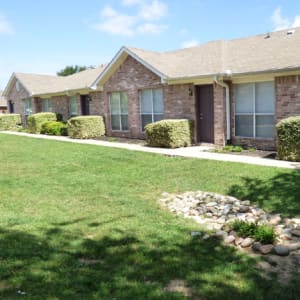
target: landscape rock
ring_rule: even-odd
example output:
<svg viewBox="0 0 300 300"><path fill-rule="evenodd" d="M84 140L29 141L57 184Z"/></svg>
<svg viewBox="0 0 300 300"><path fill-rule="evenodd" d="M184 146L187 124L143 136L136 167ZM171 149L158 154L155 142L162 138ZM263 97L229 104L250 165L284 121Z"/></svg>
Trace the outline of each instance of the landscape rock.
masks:
<svg viewBox="0 0 300 300"><path fill-rule="evenodd" d="M206 229L216 232L211 234L205 234L202 238L205 240L212 236L217 237L223 240L225 244L231 244L242 249L252 246L252 251L264 255L271 255L271 253L281 259L285 259L284 256L290 253L289 257L292 255L300 255L300 218L281 218L280 214L268 214L261 208L252 203L248 200L240 200L235 197L200 191L181 193L183 194L171 194L164 192L160 201L162 206L167 207L170 211L179 216L192 219L199 224L206 226ZM263 245L255 241L249 237L245 238L238 237L237 233L231 230L229 224L237 219L260 224L265 224L273 227L276 235L276 241L275 245ZM201 236L200 232L191 232L191 236Z"/></svg>
<svg viewBox="0 0 300 300"><path fill-rule="evenodd" d="M260 250L261 246L262 246L260 242L254 242L252 245L252 250L255 252L260 252Z"/></svg>
<svg viewBox="0 0 300 300"><path fill-rule="evenodd" d="M235 240L235 236L231 235L227 236L224 240L224 241L226 244L230 244L234 242Z"/></svg>
<svg viewBox="0 0 300 300"><path fill-rule="evenodd" d="M297 237L300 237L300 230L298 229L293 229L295 230L291 230L291 234Z"/></svg>
<svg viewBox="0 0 300 300"><path fill-rule="evenodd" d="M274 253L280 256L288 256L290 251L289 252L289 248L285 246L281 245L275 245L272 250Z"/></svg>
<svg viewBox="0 0 300 300"><path fill-rule="evenodd" d="M254 241L253 239L248 237L249 238L246 238L242 241L241 246L241 247L245 248L251 246Z"/></svg>
<svg viewBox="0 0 300 300"><path fill-rule="evenodd" d="M265 255L271 253L272 250L274 246L272 244L269 244L265 245L261 245L261 246L259 250L261 254Z"/></svg>
<svg viewBox="0 0 300 300"><path fill-rule="evenodd" d="M300 265L300 255L295 255L293 258L295 263L298 265Z"/></svg>

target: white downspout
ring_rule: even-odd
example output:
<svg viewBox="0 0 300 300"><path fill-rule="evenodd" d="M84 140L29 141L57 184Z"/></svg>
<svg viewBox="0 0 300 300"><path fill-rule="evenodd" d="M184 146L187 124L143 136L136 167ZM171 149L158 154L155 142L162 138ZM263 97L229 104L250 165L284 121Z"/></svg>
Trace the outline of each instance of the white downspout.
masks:
<svg viewBox="0 0 300 300"><path fill-rule="evenodd" d="M231 139L231 128L230 123L231 125L230 118L231 118L230 113L230 100L229 89L229 85L224 82L225 81L221 81L218 79L218 75L215 75L214 80L216 83L224 88L225 88L226 106L226 130L227 128L226 133L226 137L227 141Z"/></svg>

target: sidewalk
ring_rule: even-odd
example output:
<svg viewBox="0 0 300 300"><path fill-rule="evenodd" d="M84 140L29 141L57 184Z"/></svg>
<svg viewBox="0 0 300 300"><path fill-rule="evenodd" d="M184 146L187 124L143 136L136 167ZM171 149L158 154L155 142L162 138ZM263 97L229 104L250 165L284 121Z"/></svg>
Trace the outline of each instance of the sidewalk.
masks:
<svg viewBox="0 0 300 300"><path fill-rule="evenodd" d="M173 149L159 148L154 148L141 145L95 140L90 140L72 139L68 137L56 136L51 136L8 131L2 131L0 133L14 135L23 136L33 138L52 140L75 143L94 145L124 149L135 151L139 151L151 153L155 153L164 155L184 157L203 159L222 161L231 162L236 162L257 165L274 167L285 168L300 170L300 162L291 162L265 158L248 156L227 154L220 153L204 152L209 149L209 147L203 146L197 146Z"/></svg>

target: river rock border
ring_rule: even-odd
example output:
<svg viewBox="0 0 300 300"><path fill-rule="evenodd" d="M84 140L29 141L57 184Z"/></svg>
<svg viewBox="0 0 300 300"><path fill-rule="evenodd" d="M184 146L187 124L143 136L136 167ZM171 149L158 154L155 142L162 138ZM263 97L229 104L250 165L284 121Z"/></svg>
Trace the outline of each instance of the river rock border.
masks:
<svg viewBox="0 0 300 300"><path fill-rule="evenodd" d="M205 239L212 237L216 237L222 239L225 244L232 245L240 249L249 250L257 254L264 256L268 255L285 256L289 256L297 266L300 266L300 218L282 218L280 214L269 214L256 205L251 204L249 200L243 201L231 196L227 196L215 193L199 191L192 191L179 194L175 194L163 193L160 202L162 206L167 208L174 214L195 220L198 223L204 225L206 229L213 232L205 234L202 238ZM242 238L237 236L236 232L230 230L228 224L236 219L273 226L276 234L276 240L274 244L264 245L254 241L252 238ZM191 235L196 236L202 234L199 232L192 232Z"/></svg>

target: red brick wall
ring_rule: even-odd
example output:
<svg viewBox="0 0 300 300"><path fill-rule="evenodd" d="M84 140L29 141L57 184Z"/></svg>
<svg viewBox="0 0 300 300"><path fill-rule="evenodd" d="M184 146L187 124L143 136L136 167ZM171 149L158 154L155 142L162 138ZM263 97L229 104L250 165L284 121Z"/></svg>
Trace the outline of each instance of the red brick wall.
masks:
<svg viewBox="0 0 300 300"><path fill-rule="evenodd" d="M94 109L97 113L105 116L107 131L108 135L122 136L134 138L144 138L144 134L141 127L139 91L146 88L163 88L164 102L164 118L185 118L194 119L195 115L195 106L194 95L189 96L189 88L193 89L193 85L179 85L169 86L161 83L161 78L148 69L131 57L129 55L126 60L106 83L104 87L104 92L95 96L100 106ZM109 98L109 94L116 91L126 91L128 95L128 113L129 131L125 132L111 131L110 127Z"/></svg>
<svg viewBox="0 0 300 300"><path fill-rule="evenodd" d="M226 142L226 92L225 88L224 88L218 84L215 83L214 86L214 144L224 146Z"/></svg>
<svg viewBox="0 0 300 300"><path fill-rule="evenodd" d="M25 110L24 103L24 99L26 99L31 98L29 94L23 86L23 85L19 83L19 90L16 89L16 83L15 83L10 92L7 98L8 102L11 99L14 104L14 113L21 114L23 123L25 122L24 115L24 108ZM33 108L33 113L35 112L34 109L34 105Z"/></svg>
<svg viewBox="0 0 300 300"><path fill-rule="evenodd" d="M277 77L275 79L276 103L275 110L276 111L275 118L276 123L281 120L288 117L293 116L300 115L300 75L293 76L289 76Z"/></svg>

